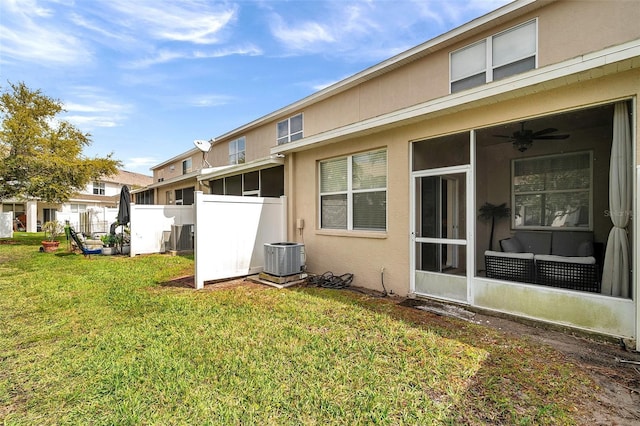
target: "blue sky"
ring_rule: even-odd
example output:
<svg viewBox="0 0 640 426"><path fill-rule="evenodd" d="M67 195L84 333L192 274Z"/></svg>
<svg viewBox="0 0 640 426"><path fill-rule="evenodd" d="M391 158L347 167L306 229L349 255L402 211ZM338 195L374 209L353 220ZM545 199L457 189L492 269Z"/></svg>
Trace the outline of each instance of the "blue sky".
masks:
<svg viewBox="0 0 640 426"><path fill-rule="evenodd" d="M8 82L21 82L61 101L68 112L61 116L92 136L92 145L84 150L87 156L114 154L126 170L149 174L150 167L192 148L194 139L208 139L218 136L285 106L501 6L510 0L306 0L275 1L143 0L0 0L0 87L5 90Z"/></svg>

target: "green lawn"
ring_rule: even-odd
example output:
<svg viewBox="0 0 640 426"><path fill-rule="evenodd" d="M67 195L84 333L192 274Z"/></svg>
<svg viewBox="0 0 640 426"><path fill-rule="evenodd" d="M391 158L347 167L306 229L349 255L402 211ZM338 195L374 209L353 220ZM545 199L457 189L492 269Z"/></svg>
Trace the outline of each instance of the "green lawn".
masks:
<svg viewBox="0 0 640 426"><path fill-rule="evenodd" d="M13 244L0 244L0 421L7 425L88 424L96 425L159 424L274 424L422 424L575 424L574 414L591 401L594 386L591 380L556 352L523 339L507 338L494 330L396 305L398 300L374 298L346 290L327 290L309 287L280 290L265 286L245 286L214 291L199 291L162 284L175 277L192 273L193 258L157 255L136 257L94 256L90 259L66 253L64 242L56 255L37 252L41 235L17 233Z"/></svg>

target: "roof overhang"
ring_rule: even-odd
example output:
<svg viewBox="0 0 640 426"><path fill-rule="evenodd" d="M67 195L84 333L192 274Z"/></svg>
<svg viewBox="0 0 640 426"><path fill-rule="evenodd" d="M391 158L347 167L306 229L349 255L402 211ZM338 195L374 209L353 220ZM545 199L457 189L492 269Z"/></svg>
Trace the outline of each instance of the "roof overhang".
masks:
<svg viewBox="0 0 640 426"><path fill-rule="evenodd" d="M228 166L214 170L208 169L209 171L198 176L198 181L202 181L226 177L235 175L278 166L284 164L284 158L275 155L269 157L238 165Z"/></svg>
<svg viewBox="0 0 640 426"><path fill-rule="evenodd" d="M423 120L426 115L432 118L501 101L520 96L530 88L534 91L540 90L534 88L543 84L546 91L573 82L599 77L634 68L640 68L640 38L632 41L581 56L559 63L540 68L504 79L409 107L301 139L297 141L275 146L270 151L273 155L297 152L348 139L375 133ZM594 69L598 72L589 75Z"/></svg>
<svg viewBox="0 0 640 426"><path fill-rule="evenodd" d="M163 180L159 182L155 182L152 184L136 191L137 192L141 191L165 186L171 184L187 181L193 180L194 178L198 178L198 181L200 175L209 173L216 170L223 169L230 167L231 166L223 166L221 167L215 167L202 169L198 170L171 178Z"/></svg>
<svg viewBox="0 0 640 426"><path fill-rule="evenodd" d="M200 152L202 152L197 148L193 148L185 152L179 154L154 166L151 167L150 170L154 170L171 164L177 162L175 161L183 160L191 156Z"/></svg>

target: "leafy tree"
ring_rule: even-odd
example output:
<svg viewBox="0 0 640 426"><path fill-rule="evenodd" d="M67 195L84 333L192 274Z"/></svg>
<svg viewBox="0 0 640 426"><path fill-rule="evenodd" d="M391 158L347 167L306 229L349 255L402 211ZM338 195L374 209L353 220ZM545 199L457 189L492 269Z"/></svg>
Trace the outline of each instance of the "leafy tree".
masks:
<svg viewBox="0 0 640 426"><path fill-rule="evenodd" d="M83 148L91 144L90 133L84 133L68 122L55 118L59 113L64 112L62 102L44 95L40 90L31 90L23 82L16 84L9 83L10 87L3 90L0 96L0 117L2 121L0 132L0 199L17 197L36 198L48 202L58 203L67 201L72 195L85 187L88 183L101 177L115 174L121 163L113 159L111 153L105 157L86 158L82 153Z"/></svg>

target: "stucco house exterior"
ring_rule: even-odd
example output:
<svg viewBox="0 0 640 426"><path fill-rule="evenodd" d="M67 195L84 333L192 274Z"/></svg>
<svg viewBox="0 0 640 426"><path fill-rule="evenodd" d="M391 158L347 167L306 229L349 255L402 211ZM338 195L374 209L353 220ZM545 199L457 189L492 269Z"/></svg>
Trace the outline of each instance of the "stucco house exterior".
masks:
<svg viewBox="0 0 640 426"><path fill-rule="evenodd" d="M93 218L105 227L111 218L105 216L106 209L116 209L121 189L125 185L134 189L144 187L152 183L152 177L145 175L124 170L118 170L117 174L110 176L104 176L98 180L90 183L82 190L72 196L66 203L58 204L48 203L38 200L2 200L2 208L4 212L13 212L14 217L18 219L21 227L28 232L35 232L39 230L37 226L50 220L69 221L71 225L79 229L80 217L83 212L94 212L97 217Z"/></svg>
<svg viewBox="0 0 640 426"><path fill-rule="evenodd" d="M638 208L640 172L637 102L640 89L640 10L635 1L518 0L217 138L206 161L199 160L202 153L194 149L154 168L154 203L164 204L179 185L208 193L260 196L287 195L288 239L304 243L307 269L312 272L354 273L354 285L382 290L382 278L387 290L402 296L427 297L637 341L639 322L637 255L640 237L634 213ZM508 207L508 217L495 220L494 247L488 247L492 223L479 218L479 209L487 203ZM187 157L201 165L178 179L166 174L168 167L178 168ZM493 271L495 258L500 262L500 272Z"/></svg>

